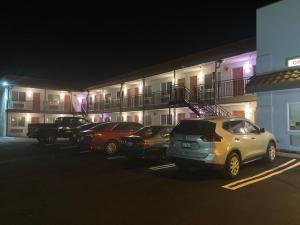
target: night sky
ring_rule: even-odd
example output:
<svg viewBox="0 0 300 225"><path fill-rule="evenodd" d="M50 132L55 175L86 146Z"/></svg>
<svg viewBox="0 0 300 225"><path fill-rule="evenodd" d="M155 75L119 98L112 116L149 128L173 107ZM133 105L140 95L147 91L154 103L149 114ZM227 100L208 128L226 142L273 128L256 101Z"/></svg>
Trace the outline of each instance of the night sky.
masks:
<svg viewBox="0 0 300 225"><path fill-rule="evenodd" d="M256 8L275 1L239 1L233 4L221 4L215 1L210 4L199 6L184 7L184 5L166 7L152 6L141 8L127 8L83 6L77 8L72 6L59 8L45 6L38 8L0 8L0 26L1 30L0 45L0 75L11 74L32 76L42 78L96 82L121 74L207 49L213 47L246 38L255 36Z"/></svg>

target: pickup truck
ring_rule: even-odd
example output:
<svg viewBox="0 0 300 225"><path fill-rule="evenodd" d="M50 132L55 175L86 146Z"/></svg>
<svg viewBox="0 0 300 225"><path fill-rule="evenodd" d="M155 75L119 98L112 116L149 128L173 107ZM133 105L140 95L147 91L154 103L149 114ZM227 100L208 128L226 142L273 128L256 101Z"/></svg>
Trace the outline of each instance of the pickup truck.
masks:
<svg viewBox="0 0 300 225"><path fill-rule="evenodd" d="M28 131L27 136L30 138L36 138L40 143L45 144L51 144L55 143L57 138L67 138L71 139L72 137L72 129L79 126L90 122L86 119L81 117L58 117L53 124L42 123L30 124L28 126Z"/></svg>

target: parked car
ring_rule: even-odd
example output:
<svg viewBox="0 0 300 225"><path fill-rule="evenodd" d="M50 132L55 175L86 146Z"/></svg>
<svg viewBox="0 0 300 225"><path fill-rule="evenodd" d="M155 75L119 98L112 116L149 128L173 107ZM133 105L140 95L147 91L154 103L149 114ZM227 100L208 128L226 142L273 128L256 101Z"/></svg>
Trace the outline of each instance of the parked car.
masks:
<svg viewBox="0 0 300 225"><path fill-rule="evenodd" d="M144 126L134 122L108 122L96 126L88 130L80 132L79 137L79 145L81 148L93 150L104 150L108 154L114 154L118 152L120 148L122 137L131 135Z"/></svg>
<svg viewBox="0 0 300 225"><path fill-rule="evenodd" d="M122 138L122 152L126 157L131 158L137 158L146 159L166 161L166 151L168 147L169 141L169 135L173 128L174 127L168 126L148 126L139 130L133 135Z"/></svg>
<svg viewBox="0 0 300 225"><path fill-rule="evenodd" d="M241 164L263 158L270 162L274 162L276 155L276 139L272 134L257 126L246 119L232 118L233 119L219 118L211 119L183 120L174 128L170 136L170 142L167 154L170 160L174 162L179 169L186 171L193 167L198 167L202 165L212 165L215 167L223 168L226 176L230 178L237 177L240 171Z"/></svg>
<svg viewBox="0 0 300 225"><path fill-rule="evenodd" d="M79 135L80 131L88 130L95 126L99 125L100 124L102 123L86 123L88 124L84 124L73 128L70 128L68 132L70 132L70 141L74 143L76 143L78 140Z"/></svg>
<svg viewBox="0 0 300 225"><path fill-rule="evenodd" d="M81 117L58 117L53 124L41 123L33 124L29 124L28 127L28 131L27 136L30 138L37 138L37 140L41 143L55 143L56 139L60 137L65 138L71 138L72 132L69 131L74 128L90 122L86 119Z"/></svg>

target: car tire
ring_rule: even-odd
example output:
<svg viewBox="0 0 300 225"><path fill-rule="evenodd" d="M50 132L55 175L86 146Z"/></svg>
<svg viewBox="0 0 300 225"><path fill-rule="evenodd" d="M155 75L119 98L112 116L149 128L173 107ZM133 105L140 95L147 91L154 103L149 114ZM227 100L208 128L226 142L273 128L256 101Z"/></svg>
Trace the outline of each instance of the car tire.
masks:
<svg viewBox="0 0 300 225"><path fill-rule="evenodd" d="M54 144L56 141L56 136L52 135L50 135L46 137L46 143L49 144Z"/></svg>
<svg viewBox="0 0 300 225"><path fill-rule="evenodd" d="M108 155L113 155L117 153L118 153L119 149L119 146L117 142L115 141L110 141L106 144L105 149L105 153Z"/></svg>
<svg viewBox="0 0 300 225"><path fill-rule="evenodd" d="M240 156L235 152L233 152L228 155L225 166L225 176L230 179L237 177L240 171L241 165L241 161Z"/></svg>
<svg viewBox="0 0 300 225"><path fill-rule="evenodd" d="M267 149L265 158L266 162L271 163L275 161L276 157L276 147L274 143L273 142L269 142Z"/></svg>
<svg viewBox="0 0 300 225"><path fill-rule="evenodd" d="M185 173L189 172L190 170L189 166L188 166L185 164L177 162L175 162L175 164L179 171L181 171Z"/></svg>
<svg viewBox="0 0 300 225"><path fill-rule="evenodd" d="M37 139L40 144L45 144L46 142L47 141L43 138L38 137Z"/></svg>

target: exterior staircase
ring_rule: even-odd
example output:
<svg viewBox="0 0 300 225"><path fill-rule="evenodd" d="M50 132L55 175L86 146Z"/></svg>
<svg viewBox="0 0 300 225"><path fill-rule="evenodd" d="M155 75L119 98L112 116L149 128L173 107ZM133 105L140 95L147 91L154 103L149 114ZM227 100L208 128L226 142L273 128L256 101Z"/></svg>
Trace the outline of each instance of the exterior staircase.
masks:
<svg viewBox="0 0 300 225"><path fill-rule="evenodd" d="M213 99L211 95L209 98L201 98L196 94L198 93L191 93L189 89L184 86L178 85L176 85L172 90L169 103L170 107L183 106L183 105L187 107L199 117L201 118L210 117L229 117L232 115L225 108L219 105L214 103L214 97Z"/></svg>

